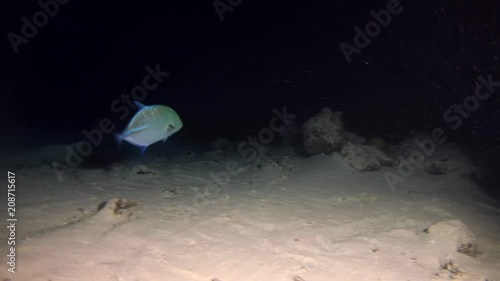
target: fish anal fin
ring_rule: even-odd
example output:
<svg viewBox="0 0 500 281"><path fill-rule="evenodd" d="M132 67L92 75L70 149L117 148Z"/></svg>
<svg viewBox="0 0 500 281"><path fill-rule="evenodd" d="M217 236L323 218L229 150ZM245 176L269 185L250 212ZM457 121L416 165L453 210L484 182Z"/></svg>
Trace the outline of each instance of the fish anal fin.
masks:
<svg viewBox="0 0 500 281"><path fill-rule="evenodd" d="M147 148L147 146L142 146L138 147L140 148L140 155L143 156L145 152L145 151Z"/></svg>

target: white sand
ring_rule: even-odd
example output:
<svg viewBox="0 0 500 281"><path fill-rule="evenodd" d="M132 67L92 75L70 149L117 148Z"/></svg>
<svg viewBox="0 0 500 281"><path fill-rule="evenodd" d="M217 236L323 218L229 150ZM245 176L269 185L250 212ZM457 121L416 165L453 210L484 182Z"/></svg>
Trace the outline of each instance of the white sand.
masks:
<svg viewBox="0 0 500 281"><path fill-rule="evenodd" d="M17 170L18 221L17 226L17 262L15 275L6 271L5 241L2 242L2 277L17 281L64 281L75 280L112 281L244 281L395 280L500 280L500 213L495 206L477 191L477 186L456 172L434 177L420 170L407 179L397 192L391 192L382 173L397 168L385 168L381 171L362 173L354 171L339 157L315 156L308 158L281 158L280 162L262 162L260 168L242 163L243 171L231 179L218 194L208 194L209 198L194 206L193 199L202 192L211 172L224 171L228 159L216 162L201 158L171 161L144 158L142 163L155 172L143 174L132 173L132 164L116 165L113 171L80 169L66 175L61 183L48 167L30 167ZM472 230L477 239L479 253L475 258L458 252L452 247L435 239L422 231L432 223L450 219L459 219ZM98 204L112 198L124 198L138 202L136 206L126 210L120 215L104 209L96 213ZM233 160L241 161L235 154Z"/></svg>

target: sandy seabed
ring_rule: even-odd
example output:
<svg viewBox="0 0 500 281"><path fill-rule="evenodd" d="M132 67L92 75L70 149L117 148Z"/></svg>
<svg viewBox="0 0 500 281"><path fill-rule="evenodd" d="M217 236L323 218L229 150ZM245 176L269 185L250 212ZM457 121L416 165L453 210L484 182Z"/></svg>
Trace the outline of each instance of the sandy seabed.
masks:
<svg viewBox="0 0 500 281"><path fill-rule="evenodd" d="M223 160L195 156L167 160L163 158L145 158L139 162L117 163L105 169L77 169L65 174L61 183L48 166L24 167L17 170L16 274L7 272L6 243L2 243L2 280L27 281L59 281L82 280L105 281L235 281L402 280L500 280L500 213L493 202L478 191L478 187L458 171L442 175L430 175L419 169L404 181L395 192L391 191L384 176L387 171L397 172L397 167L385 167L380 171L362 173L354 170L336 153L334 156L320 155L307 158L283 156L253 164L241 164L237 155L229 155ZM476 257L460 253L449 243L424 231L431 224L452 219L460 220L474 233L478 246ZM228 163L239 163L238 173L215 185L210 174L227 170Z"/></svg>

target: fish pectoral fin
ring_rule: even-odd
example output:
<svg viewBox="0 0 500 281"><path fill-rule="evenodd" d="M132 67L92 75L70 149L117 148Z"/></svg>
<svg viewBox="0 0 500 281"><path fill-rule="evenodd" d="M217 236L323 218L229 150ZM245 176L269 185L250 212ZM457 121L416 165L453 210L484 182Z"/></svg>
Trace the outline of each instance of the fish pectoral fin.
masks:
<svg viewBox="0 0 500 281"><path fill-rule="evenodd" d="M150 128L150 126L149 125L145 125L140 127L139 127L125 131L121 136L122 140L123 139L131 135L141 132Z"/></svg>

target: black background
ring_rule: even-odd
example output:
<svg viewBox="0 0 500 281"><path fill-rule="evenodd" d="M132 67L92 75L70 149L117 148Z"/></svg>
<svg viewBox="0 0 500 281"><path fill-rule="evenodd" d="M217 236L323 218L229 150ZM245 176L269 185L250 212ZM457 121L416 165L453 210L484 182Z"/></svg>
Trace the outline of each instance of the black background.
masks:
<svg viewBox="0 0 500 281"><path fill-rule="evenodd" d="M443 127L452 141L460 143L479 158L490 154L489 163L499 163L491 154L498 151L500 110L498 92L486 101L455 132L443 121L442 112L474 92L475 77L492 75L494 80L500 80L499 61L499 1L400 1L404 9L358 54L352 55L352 63L347 63L339 47L341 41L353 44L354 26L362 28L373 19L369 11L385 9L389 1L267 1L245 0L231 12L225 12L222 23L211 1L91 1L71 0L26 44L19 45L19 53L15 54L6 35L10 32L21 34L22 16L32 19L33 14L41 9L36 1L11 1L2 7L2 60L0 68L3 127L77 131L94 128L103 117L111 117L119 128L126 125L110 109L111 102L141 83L146 72L144 67L159 65L171 74L157 89L148 94L144 104L165 104L174 108L184 121L184 129L178 133L179 138L211 140L217 137L240 137L266 126L272 115L272 109L287 106L289 112L298 114L298 125L325 106L342 112L346 129L367 137L379 135L394 144L412 132Z"/></svg>

